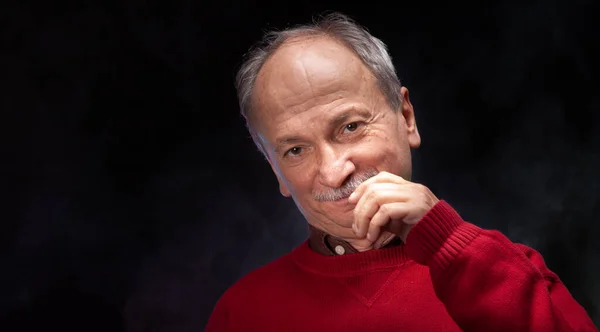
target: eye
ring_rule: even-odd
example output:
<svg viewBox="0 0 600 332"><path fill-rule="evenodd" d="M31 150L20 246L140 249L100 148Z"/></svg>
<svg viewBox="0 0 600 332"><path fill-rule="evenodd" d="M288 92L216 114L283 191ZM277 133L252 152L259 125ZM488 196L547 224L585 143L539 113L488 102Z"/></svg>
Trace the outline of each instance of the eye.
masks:
<svg viewBox="0 0 600 332"><path fill-rule="evenodd" d="M353 132L358 128L359 124L358 122L354 122L347 124L344 128L344 132L348 131L349 132Z"/></svg>
<svg viewBox="0 0 600 332"><path fill-rule="evenodd" d="M285 156L286 156L290 155L295 156L299 155L302 151L302 148L300 147L294 147L286 151Z"/></svg>

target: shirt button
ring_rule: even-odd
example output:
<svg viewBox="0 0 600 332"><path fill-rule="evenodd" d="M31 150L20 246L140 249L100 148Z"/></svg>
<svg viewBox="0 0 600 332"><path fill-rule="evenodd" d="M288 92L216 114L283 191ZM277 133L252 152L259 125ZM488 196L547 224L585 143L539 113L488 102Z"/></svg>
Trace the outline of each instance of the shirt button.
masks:
<svg viewBox="0 0 600 332"><path fill-rule="evenodd" d="M337 245L335 248L335 252L339 255L343 255L345 253L345 249L340 245Z"/></svg>

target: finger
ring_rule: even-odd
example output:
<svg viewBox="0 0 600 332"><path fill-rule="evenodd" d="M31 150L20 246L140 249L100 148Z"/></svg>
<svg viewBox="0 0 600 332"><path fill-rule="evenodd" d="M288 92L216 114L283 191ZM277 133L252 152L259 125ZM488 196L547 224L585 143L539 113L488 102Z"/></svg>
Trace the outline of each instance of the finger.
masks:
<svg viewBox="0 0 600 332"><path fill-rule="evenodd" d="M409 198L408 193L403 187L396 184L384 183L377 183L370 186L355 206L354 213L354 223L353 228L357 236L362 237L366 236L369 224L371 219L379 209L380 205L394 202L405 201Z"/></svg>
<svg viewBox="0 0 600 332"><path fill-rule="evenodd" d="M372 218L368 227L367 235L366 236L369 241L376 239L380 236L381 230L385 228L395 234L400 236L403 232L404 224L403 220L410 212L410 208L409 204L402 202L395 202L381 205L379 209Z"/></svg>
<svg viewBox="0 0 600 332"><path fill-rule="evenodd" d="M357 203L354 209L354 221L353 228L357 236L361 237L365 237L367 232L367 228L371 218L376 213L379 208L379 204L383 204L395 199L399 199L397 191L398 191L397 185L386 183L378 183L370 186L365 193Z"/></svg>
<svg viewBox="0 0 600 332"><path fill-rule="evenodd" d="M394 182L400 184L409 182L411 182L398 175L388 172L383 171L379 173L376 181Z"/></svg>
<svg viewBox="0 0 600 332"><path fill-rule="evenodd" d="M376 198L371 195L365 195L357 204L354 210L354 218L353 229L356 235L360 238L364 238L367 232L369 223L372 217L375 215L379 208L379 204ZM378 195L384 195L386 194L380 191L379 190Z"/></svg>
<svg viewBox="0 0 600 332"><path fill-rule="evenodd" d="M387 245L393 238L397 238L397 236L389 231L386 227L383 227L379 236L374 242L372 246L374 249L378 249L383 247Z"/></svg>
<svg viewBox="0 0 600 332"><path fill-rule="evenodd" d="M401 177L387 172L380 172L379 174L365 181L358 186L355 190L348 198L349 203L353 204L360 200L360 199L368 187L373 184L378 183L391 183L400 184L411 183L405 180Z"/></svg>

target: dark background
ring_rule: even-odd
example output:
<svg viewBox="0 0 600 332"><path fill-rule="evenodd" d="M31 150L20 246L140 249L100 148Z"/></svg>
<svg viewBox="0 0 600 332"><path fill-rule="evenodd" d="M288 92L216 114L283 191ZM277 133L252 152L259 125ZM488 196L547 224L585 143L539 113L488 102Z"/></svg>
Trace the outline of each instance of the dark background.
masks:
<svg viewBox="0 0 600 332"><path fill-rule="evenodd" d="M297 3L280 1L242 2L163 1L159 6L146 1L119 1L83 1L37 4L3 2L1 13L1 74L2 202L0 256L0 310L2 331L31 331L49 327L69 331L201 331L215 303L224 290L245 273L285 253L305 239L307 226L291 201L280 196L272 172L252 144L238 111L232 78L244 52L267 29L305 22L323 10L338 10L350 15L387 43L403 83L409 87L423 142L415 157L415 179L452 204L465 218L482 227L498 229L514 240L536 248L596 322L600 323L600 182L599 47L599 1L492 1L475 6L453 2L445 6L431 2L361 2L354 5Z"/></svg>

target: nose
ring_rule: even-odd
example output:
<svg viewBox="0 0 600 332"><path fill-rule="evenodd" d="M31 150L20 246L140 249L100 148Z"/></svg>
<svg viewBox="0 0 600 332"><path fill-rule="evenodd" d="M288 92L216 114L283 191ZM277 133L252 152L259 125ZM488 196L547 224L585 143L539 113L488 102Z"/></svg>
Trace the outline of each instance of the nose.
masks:
<svg viewBox="0 0 600 332"><path fill-rule="evenodd" d="M344 182L356 169L355 165L350 159L348 153L336 151L333 147L329 146L322 149L321 154L321 160L319 172L320 179L320 183L325 186L332 188L339 188Z"/></svg>

